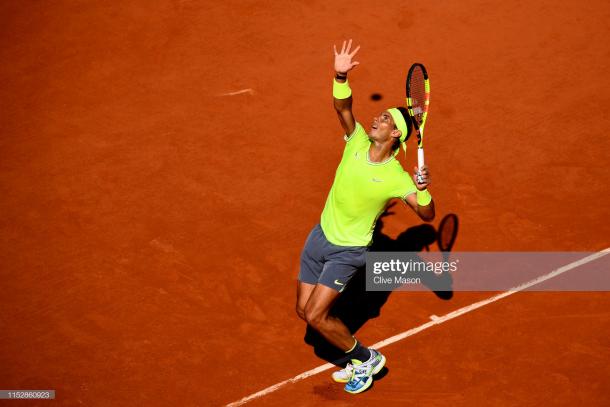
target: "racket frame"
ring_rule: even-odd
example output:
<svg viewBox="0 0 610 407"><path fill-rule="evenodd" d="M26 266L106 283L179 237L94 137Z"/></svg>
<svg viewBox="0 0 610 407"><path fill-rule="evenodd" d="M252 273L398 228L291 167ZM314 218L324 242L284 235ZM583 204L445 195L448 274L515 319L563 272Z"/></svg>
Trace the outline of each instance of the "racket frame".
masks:
<svg viewBox="0 0 610 407"><path fill-rule="evenodd" d="M418 144L418 148L423 148L423 133L427 118L429 109L430 95L430 83L427 71L424 65L420 63L414 63L410 68L407 76L406 85L406 99L407 109L413 121L414 127L417 133ZM417 122L413 107L411 91L411 78L417 67L421 68L424 78L424 82L425 100L423 104L423 110L421 124Z"/></svg>
<svg viewBox="0 0 610 407"><path fill-rule="evenodd" d="M424 65L420 63L414 63L409 69L406 82L406 99L407 109L412 119L413 125L415 129L418 142L418 164L417 183L423 183L423 179L420 172L425 163L423 145L423 135L429 109L430 95L430 83L428 74ZM424 89L425 99L422 107L423 111L421 118L421 124L417 121L413 106L413 98L411 94L411 79L413 74L417 68L421 69L424 79Z"/></svg>

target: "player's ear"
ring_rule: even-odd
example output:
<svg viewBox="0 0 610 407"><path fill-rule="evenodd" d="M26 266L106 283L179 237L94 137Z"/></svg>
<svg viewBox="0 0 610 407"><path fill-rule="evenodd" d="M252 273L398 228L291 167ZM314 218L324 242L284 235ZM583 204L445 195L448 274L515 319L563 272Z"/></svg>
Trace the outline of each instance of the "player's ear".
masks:
<svg viewBox="0 0 610 407"><path fill-rule="evenodd" d="M400 130L396 129L394 129L391 134L392 137L396 138L400 138L402 133L401 132Z"/></svg>

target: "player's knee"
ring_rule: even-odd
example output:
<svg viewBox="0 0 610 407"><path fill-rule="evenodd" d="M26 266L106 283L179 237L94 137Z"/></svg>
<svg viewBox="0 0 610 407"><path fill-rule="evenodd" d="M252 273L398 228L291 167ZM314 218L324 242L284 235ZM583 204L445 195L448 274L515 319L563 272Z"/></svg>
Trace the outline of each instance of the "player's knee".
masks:
<svg viewBox="0 0 610 407"><path fill-rule="evenodd" d="M314 329L319 330L323 324L326 318L326 314L312 307L305 310L305 319L308 324Z"/></svg>
<svg viewBox="0 0 610 407"><path fill-rule="evenodd" d="M306 316L304 307L297 303L296 308L296 312L299 317L300 318L306 321Z"/></svg>

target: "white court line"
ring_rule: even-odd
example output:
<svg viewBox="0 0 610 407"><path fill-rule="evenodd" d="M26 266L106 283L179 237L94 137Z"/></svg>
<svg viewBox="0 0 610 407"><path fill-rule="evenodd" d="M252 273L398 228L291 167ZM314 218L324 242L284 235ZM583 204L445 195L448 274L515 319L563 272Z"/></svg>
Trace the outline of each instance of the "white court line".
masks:
<svg viewBox="0 0 610 407"><path fill-rule="evenodd" d="M233 96L242 94L246 94L246 93L251 95L254 94L254 90L250 88L245 89L239 90L237 91L220 94L217 96Z"/></svg>
<svg viewBox="0 0 610 407"><path fill-rule="evenodd" d="M489 298L472 304L451 312L441 317L434 315L430 317L432 320L426 323L371 345L372 348L379 349L416 334L433 326L438 325L474 310L504 298L555 277L582 265L600 258L610 253L610 248L605 249L579 260L563 266L549 273L522 284L507 291ZM235 402L230 403L225 407L236 407L244 404L252 400L266 395L275 391L289 383L295 383L304 379L332 368L336 365L329 363L322 365L291 378L283 381L245 397Z"/></svg>

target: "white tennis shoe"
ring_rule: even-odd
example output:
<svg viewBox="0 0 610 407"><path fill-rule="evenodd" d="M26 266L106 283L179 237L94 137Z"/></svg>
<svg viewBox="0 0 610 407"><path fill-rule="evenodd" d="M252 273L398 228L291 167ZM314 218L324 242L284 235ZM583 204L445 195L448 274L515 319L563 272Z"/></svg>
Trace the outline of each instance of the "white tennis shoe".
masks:
<svg viewBox="0 0 610 407"><path fill-rule="evenodd" d="M353 373L353 369L354 369L353 365L351 363L347 363L346 367L340 370L336 371L332 373L332 378L335 382L340 383L346 383L350 380Z"/></svg>

